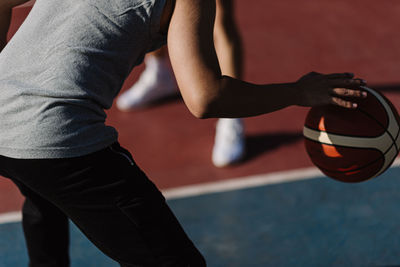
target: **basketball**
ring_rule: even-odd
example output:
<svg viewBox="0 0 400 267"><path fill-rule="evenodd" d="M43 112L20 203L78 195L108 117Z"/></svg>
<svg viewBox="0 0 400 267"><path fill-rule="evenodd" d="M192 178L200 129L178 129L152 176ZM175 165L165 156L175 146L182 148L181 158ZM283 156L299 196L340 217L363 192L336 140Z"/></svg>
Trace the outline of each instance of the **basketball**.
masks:
<svg viewBox="0 0 400 267"><path fill-rule="evenodd" d="M400 122L398 113L392 103L384 96L380 93L367 87L362 87L369 94L366 98L360 100L356 109L346 109L338 106L330 105L311 108L307 115L303 131L305 139L305 148L313 164L319 168L323 173L329 177L339 181L352 183L365 181L378 176L390 167L398 154L400 145L399 128Z"/></svg>

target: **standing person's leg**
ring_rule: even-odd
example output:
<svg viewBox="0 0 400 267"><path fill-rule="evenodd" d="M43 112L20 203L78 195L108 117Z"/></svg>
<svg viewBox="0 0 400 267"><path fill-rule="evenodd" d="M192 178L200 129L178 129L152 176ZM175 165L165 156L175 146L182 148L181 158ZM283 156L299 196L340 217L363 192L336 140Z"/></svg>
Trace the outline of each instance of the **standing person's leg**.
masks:
<svg viewBox="0 0 400 267"><path fill-rule="evenodd" d="M217 9L214 31L214 41L216 50L222 73L229 76L240 79L243 71L243 51L241 37L235 19L235 12L233 0L216 0ZM235 163L242 159L245 153L244 125L242 119L219 119L217 123L214 147L213 146L212 159L215 166L222 167Z"/></svg>
<svg viewBox="0 0 400 267"><path fill-rule="evenodd" d="M118 97L116 103L118 108L123 111L127 111L148 105L160 99L173 95L177 95L179 91L176 82L170 63L166 46L148 54L145 59L145 68L134 85Z"/></svg>
<svg viewBox="0 0 400 267"><path fill-rule="evenodd" d="M165 47L147 55L145 60L146 66L138 81L129 89L118 97L117 102L117 107L121 110L126 111L145 106L165 97L178 93L174 76L169 64L169 60L166 48ZM222 71L222 73L236 78L241 78L243 69L243 55L241 38L235 20L234 0L216 0L217 10L214 32L215 45ZM215 166L222 167L235 163L242 159L245 153L245 148L244 127L241 119L219 119L217 123L214 147L212 153L212 161Z"/></svg>
<svg viewBox="0 0 400 267"><path fill-rule="evenodd" d="M223 74L236 78L241 79L243 70L243 48L240 34L235 18L235 11L234 0L216 0L216 16L214 30L214 42L221 69Z"/></svg>
<svg viewBox="0 0 400 267"><path fill-rule="evenodd" d="M16 183L21 192L26 198L23 205L22 212L22 222L25 240L29 257L29 267L66 267L70 266L69 251L69 222L67 216L51 203L45 200L38 195L23 184L17 181ZM0 171L4 176L6 175Z"/></svg>
<svg viewBox="0 0 400 267"><path fill-rule="evenodd" d="M0 157L0 166L7 166L7 172L12 179L23 183L61 209L100 250L124 266L185 267L201 267L206 266L203 257L190 240L167 205L163 196L155 186L133 161L129 153L117 144L100 151L83 157L66 159L34 160L17 160L4 157Z"/></svg>

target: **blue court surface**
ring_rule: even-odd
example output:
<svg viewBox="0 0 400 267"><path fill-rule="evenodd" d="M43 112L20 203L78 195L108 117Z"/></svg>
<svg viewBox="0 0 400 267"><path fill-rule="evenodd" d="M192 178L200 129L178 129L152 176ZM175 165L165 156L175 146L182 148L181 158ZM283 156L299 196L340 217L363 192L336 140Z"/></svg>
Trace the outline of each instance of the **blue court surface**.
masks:
<svg viewBox="0 0 400 267"><path fill-rule="evenodd" d="M345 184L321 176L314 178L206 194L168 199L170 205L197 246L202 251L211 267L313 266L400 266L400 178L400 167L393 167L377 179L358 184ZM27 266L27 259L20 222L0 224L0 266L5 267ZM119 266L92 246L75 227L71 224L71 250L72 266Z"/></svg>

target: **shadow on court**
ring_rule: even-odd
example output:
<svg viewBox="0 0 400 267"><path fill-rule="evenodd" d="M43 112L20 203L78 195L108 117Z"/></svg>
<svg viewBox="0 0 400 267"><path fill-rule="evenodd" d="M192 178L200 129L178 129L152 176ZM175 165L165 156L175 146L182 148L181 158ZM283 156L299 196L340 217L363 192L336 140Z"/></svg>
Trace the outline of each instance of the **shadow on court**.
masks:
<svg viewBox="0 0 400 267"><path fill-rule="evenodd" d="M258 134L254 135L248 134L246 137L246 152L247 150L246 156L243 162L250 161L255 158L261 155L272 151L282 146L286 146L292 143L297 142L303 138L303 134L300 132L279 132L277 133L272 133Z"/></svg>

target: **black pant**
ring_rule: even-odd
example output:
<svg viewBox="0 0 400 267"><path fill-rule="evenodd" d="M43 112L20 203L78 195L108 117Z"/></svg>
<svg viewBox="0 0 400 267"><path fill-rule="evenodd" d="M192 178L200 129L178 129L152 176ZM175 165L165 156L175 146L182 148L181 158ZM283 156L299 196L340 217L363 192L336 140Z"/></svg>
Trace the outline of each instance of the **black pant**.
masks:
<svg viewBox="0 0 400 267"><path fill-rule="evenodd" d="M23 224L30 260L30 266L55 266L60 267L69 265L68 248L69 237L67 217L71 219L90 240L104 253L124 266L177 266L194 267L206 266L204 259L187 236L167 205L163 196L155 186L137 166L129 153L117 143L105 149L86 156L67 159L13 159L0 156L0 174L13 180L26 198L23 210Z"/></svg>

